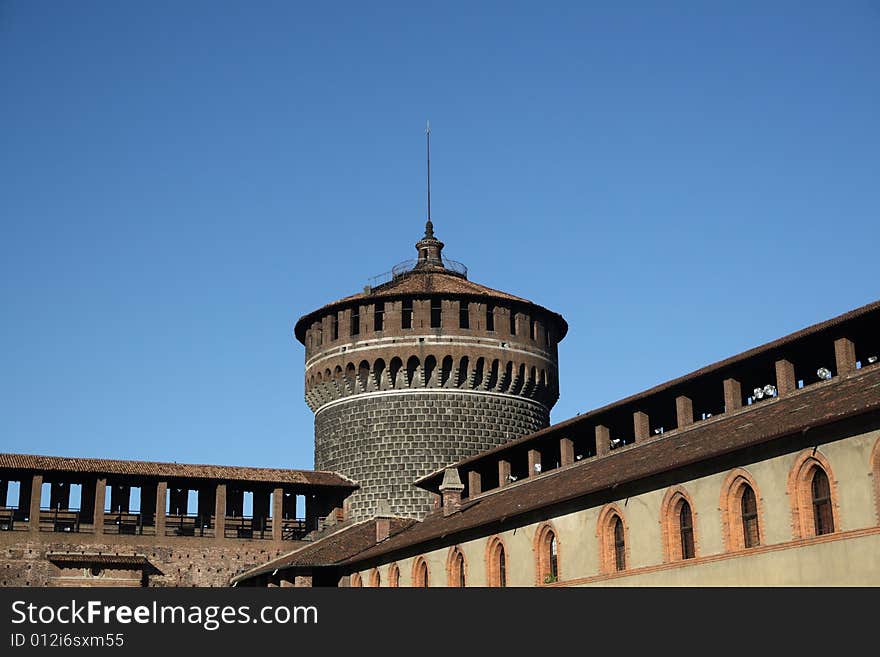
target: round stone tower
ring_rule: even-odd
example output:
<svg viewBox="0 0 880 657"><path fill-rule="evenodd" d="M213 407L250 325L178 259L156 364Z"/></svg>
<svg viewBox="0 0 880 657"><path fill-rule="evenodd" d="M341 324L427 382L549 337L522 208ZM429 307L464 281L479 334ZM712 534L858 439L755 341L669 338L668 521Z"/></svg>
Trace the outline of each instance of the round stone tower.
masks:
<svg viewBox="0 0 880 657"><path fill-rule="evenodd" d="M357 520L372 517L380 506L398 516L421 517L432 508L431 494L412 486L416 479L448 464L548 426L550 410L558 398L558 344L568 329L563 317L530 301L468 281L466 267L442 257L443 243L435 237L430 219L423 238L416 244L418 259L397 265L383 283L309 313L298 320L294 335L306 346L305 399L315 414L315 469L339 472L357 481L361 487L347 500L349 516Z"/></svg>

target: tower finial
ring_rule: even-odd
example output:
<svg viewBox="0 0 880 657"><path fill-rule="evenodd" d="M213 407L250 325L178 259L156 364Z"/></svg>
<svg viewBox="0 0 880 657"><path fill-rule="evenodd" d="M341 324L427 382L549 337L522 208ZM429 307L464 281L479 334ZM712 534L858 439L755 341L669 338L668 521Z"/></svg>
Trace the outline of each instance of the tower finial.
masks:
<svg viewBox="0 0 880 657"><path fill-rule="evenodd" d="M426 124L427 163L427 218L425 234L426 237L433 237L433 225L431 220L430 173L430 123L427 119Z"/></svg>

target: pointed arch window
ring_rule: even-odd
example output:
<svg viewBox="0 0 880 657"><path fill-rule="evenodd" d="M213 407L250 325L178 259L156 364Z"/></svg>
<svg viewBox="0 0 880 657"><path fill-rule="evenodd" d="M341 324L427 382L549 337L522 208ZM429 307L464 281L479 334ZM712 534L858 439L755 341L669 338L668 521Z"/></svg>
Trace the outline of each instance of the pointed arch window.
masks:
<svg viewBox="0 0 880 657"><path fill-rule="evenodd" d="M492 587L507 587L507 557L504 545L498 537L493 537L489 542L487 546L487 563L488 585Z"/></svg>
<svg viewBox="0 0 880 657"><path fill-rule="evenodd" d="M742 489L742 493L740 502L742 522L744 547L749 548L754 547L760 544L757 502L754 491L751 486L747 484L743 484Z"/></svg>
<svg viewBox="0 0 880 657"><path fill-rule="evenodd" d="M428 566L425 560L420 557L415 564L413 572L413 586L420 588L429 588L429 573Z"/></svg>
<svg viewBox="0 0 880 657"><path fill-rule="evenodd" d="M615 567L616 571L622 571L626 569L626 550L624 528L622 520L619 516L615 516L613 523L614 557Z"/></svg>
<svg viewBox="0 0 880 657"><path fill-rule="evenodd" d="M831 491L828 476L822 468L816 467L814 470L811 483L811 490L815 535L820 535L829 534L834 532L834 522L832 510Z"/></svg>
<svg viewBox="0 0 880 657"><path fill-rule="evenodd" d="M695 557L695 549L693 525L693 518L690 505L686 500L683 500L680 506L679 517L679 529L681 544L681 551L682 559L689 559Z"/></svg>
<svg viewBox="0 0 880 657"><path fill-rule="evenodd" d="M462 588L466 587L466 567L464 555L458 547L451 549L447 563L447 586L453 588Z"/></svg>

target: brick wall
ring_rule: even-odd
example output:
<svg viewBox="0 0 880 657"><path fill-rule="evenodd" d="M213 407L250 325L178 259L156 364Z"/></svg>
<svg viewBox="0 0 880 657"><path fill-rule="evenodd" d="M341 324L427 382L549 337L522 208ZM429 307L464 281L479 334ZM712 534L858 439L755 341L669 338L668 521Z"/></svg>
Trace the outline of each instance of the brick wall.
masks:
<svg viewBox="0 0 880 657"><path fill-rule="evenodd" d="M61 542L54 533L33 535L26 532L0 532L0 586L61 586L74 574L69 567L60 568L46 559L47 553L57 552L94 553L130 555L137 554L145 556L149 562L148 575L148 586L227 586L230 578L249 567L264 563L301 544L289 541L282 544L266 541L244 541L219 545L214 541L195 538L170 539L166 542L138 540L133 537L118 542L108 541L106 535L103 542ZM108 582L126 570L105 566L99 576L95 577L96 585L115 585L119 582ZM84 581L90 579L89 569L78 569ZM92 538L84 535L78 539Z"/></svg>
<svg viewBox="0 0 880 657"><path fill-rule="evenodd" d="M315 416L315 468L321 470L331 470L353 478L362 487L348 499L351 516L356 519L372 517L379 501L388 500L393 514L409 517L421 517L432 508L432 494L411 485L416 479L448 464L547 426L550 412L543 406L529 400L478 393L419 391L356 397L323 408Z"/></svg>

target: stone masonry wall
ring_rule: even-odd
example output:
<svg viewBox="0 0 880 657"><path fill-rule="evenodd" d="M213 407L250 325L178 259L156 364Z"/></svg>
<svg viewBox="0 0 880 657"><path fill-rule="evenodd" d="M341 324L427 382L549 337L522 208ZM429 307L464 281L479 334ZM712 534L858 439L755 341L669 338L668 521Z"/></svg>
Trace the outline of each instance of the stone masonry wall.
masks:
<svg viewBox="0 0 880 657"><path fill-rule="evenodd" d="M543 405L524 399L479 393L419 390L356 396L320 409L315 418L315 469L339 472L357 481L361 487L348 499L350 516L356 520L374 516L379 502L387 500L394 515L420 518L433 507L431 494L412 485L416 479L448 464L548 426L550 412Z"/></svg>
<svg viewBox="0 0 880 657"><path fill-rule="evenodd" d="M132 555L143 555L149 560L151 567L148 578L148 586L228 586L230 578L249 567L264 563L302 544L288 540L282 544L269 541L230 541L219 544L208 539L190 538L170 538L166 541L153 541L146 537L104 537L105 541L79 542L63 542L55 533L37 534L17 532L0 532L0 587L20 586L43 587L63 584L59 578L69 575L68 568L61 569L46 559L46 554L52 552L94 553ZM106 566L103 574L112 577L113 567ZM85 568L82 576L87 579L89 575Z"/></svg>

